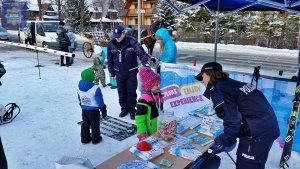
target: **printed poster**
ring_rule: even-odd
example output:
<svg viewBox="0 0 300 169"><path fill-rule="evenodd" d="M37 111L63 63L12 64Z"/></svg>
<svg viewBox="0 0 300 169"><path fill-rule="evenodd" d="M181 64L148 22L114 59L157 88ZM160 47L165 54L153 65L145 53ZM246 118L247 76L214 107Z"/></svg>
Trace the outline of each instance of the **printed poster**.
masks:
<svg viewBox="0 0 300 169"><path fill-rule="evenodd" d="M15 28L24 27L26 24L26 17L27 19L26 13L27 9L26 4L26 2L2 2L2 26L7 29L11 29Z"/></svg>
<svg viewBox="0 0 300 169"><path fill-rule="evenodd" d="M201 67L182 65L184 64L180 64L162 63L161 66L161 91L163 95L164 101L164 109L173 111L176 117L180 118L188 116L188 112L190 112L200 108L207 107L209 106L209 99L203 96L205 89L205 84L194 79L194 76L200 73Z"/></svg>

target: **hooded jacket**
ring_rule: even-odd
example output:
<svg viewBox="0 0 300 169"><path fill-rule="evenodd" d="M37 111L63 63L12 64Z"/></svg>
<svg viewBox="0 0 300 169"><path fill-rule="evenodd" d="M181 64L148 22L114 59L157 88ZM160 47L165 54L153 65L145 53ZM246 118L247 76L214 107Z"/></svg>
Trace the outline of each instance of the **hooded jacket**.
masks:
<svg viewBox="0 0 300 169"><path fill-rule="evenodd" d="M99 87L90 81L80 80L78 87L78 99L80 103L81 108L84 110L94 110L102 108L105 107L102 93Z"/></svg>
<svg viewBox="0 0 300 169"><path fill-rule="evenodd" d="M169 33L167 29L163 28L161 28L156 31L155 36L156 36L162 39L163 43L163 53L160 55L158 57L159 60L165 63L176 63L177 49L177 48Z"/></svg>
<svg viewBox="0 0 300 169"><path fill-rule="evenodd" d="M249 137L255 140L266 141L272 141L279 137L280 132L276 116L273 109L261 91L257 90L253 85L237 81L230 78L218 79L214 84L207 87L207 91L208 90L213 103L214 108L216 111L217 115L223 119L224 133L220 134L215 140L216 144L221 144L229 147L236 142L236 138Z"/></svg>
<svg viewBox="0 0 300 169"><path fill-rule="evenodd" d="M65 28L61 26L59 26L59 29L58 27L56 34L57 32L57 39L59 43L60 47L68 46L72 45L69 43L71 43L69 38L67 34L67 32Z"/></svg>
<svg viewBox="0 0 300 169"><path fill-rule="evenodd" d="M137 133L138 135L145 134L149 135L149 136L157 132L157 127L158 111L156 105L156 104L153 98L150 94L145 94L147 93L143 94L142 95L138 101L137 106L137 112L135 117L135 121L137 126Z"/></svg>

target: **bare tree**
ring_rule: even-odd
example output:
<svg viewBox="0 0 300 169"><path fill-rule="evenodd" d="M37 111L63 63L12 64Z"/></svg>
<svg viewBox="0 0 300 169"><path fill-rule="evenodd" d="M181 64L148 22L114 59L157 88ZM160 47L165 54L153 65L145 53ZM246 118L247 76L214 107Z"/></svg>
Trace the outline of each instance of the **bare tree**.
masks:
<svg viewBox="0 0 300 169"><path fill-rule="evenodd" d="M62 20L61 11L61 0L57 0L58 12L58 19L61 20Z"/></svg>
<svg viewBox="0 0 300 169"><path fill-rule="evenodd" d="M42 0L37 0L39 9L39 20L41 20L42 16Z"/></svg>
<svg viewBox="0 0 300 169"><path fill-rule="evenodd" d="M100 22L100 26L102 30L103 28L102 21L102 17L105 17L103 15L104 9L104 5L105 1L103 0L97 0L96 3L97 1L97 6L98 4L101 10Z"/></svg>

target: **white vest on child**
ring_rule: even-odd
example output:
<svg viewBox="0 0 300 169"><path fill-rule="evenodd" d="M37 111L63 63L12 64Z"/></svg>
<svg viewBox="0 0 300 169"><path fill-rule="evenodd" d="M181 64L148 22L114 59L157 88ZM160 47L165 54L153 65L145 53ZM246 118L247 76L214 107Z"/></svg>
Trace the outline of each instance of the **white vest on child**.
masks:
<svg viewBox="0 0 300 169"><path fill-rule="evenodd" d="M82 91L78 89L78 93L80 98L81 106L89 106L98 107L98 105L95 99L95 95L96 91L98 88L98 87L99 86L95 85L87 91Z"/></svg>

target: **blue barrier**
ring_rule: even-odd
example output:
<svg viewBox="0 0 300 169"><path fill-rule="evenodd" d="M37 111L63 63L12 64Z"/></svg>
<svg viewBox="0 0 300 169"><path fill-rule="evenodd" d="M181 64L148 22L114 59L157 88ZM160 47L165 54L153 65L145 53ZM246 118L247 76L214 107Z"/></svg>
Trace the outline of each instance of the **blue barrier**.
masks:
<svg viewBox="0 0 300 169"><path fill-rule="evenodd" d="M258 82L258 89L262 91L268 100L271 104L274 110L279 124L280 132L280 136L278 140L279 144L283 147L284 141L286 136L290 115L292 108L292 99L293 101L296 86L296 82L291 82L278 79L269 78L265 77L261 77ZM237 73L230 72L230 77L237 80L249 83L251 83L252 77L252 75ZM300 125L296 126L296 131L292 149L293 151L300 152Z"/></svg>

